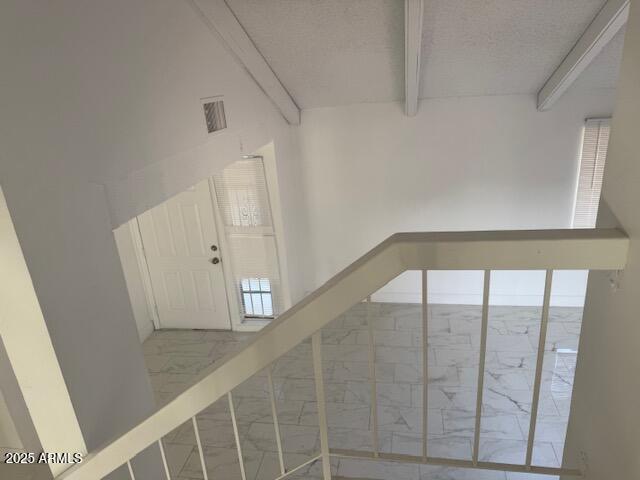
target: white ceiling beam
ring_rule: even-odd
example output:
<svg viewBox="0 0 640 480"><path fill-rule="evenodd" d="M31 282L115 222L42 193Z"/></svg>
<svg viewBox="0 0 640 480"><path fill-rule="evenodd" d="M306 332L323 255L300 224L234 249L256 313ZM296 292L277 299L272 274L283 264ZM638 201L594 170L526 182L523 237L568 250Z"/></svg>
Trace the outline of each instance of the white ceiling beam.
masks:
<svg viewBox="0 0 640 480"><path fill-rule="evenodd" d="M539 111L547 110L560 98L627 21L629 10L629 0L608 0L584 32L572 49L545 83L539 92L537 102Z"/></svg>
<svg viewBox="0 0 640 480"><path fill-rule="evenodd" d="M237 59L246 69L258 85L273 102L289 124L300 125L300 110L295 102L281 83L273 71L224 0L190 0L190 2L212 30L219 35L228 48Z"/></svg>
<svg viewBox="0 0 640 480"><path fill-rule="evenodd" d="M405 0L405 113L409 116L415 116L418 109L419 83L421 70L420 63L421 58L422 36L424 4L423 0Z"/></svg>

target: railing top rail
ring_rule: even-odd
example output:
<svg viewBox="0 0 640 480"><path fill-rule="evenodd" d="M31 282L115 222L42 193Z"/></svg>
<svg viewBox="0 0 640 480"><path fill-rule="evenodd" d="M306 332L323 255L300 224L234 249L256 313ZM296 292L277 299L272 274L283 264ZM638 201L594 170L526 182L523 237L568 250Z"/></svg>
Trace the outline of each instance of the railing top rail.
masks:
<svg viewBox="0 0 640 480"><path fill-rule="evenodd" d="M65 471L55 480L89 480L102 478L153 443L197 414L249 378L269 365L352 306L377 290L404 271L414 269L583 269L618 270L624 268L627 256L628 239L624 232L614 229L567 230L401 233L393 235L336 275L319 288L285 312L244 345L243 349L225 357L203 372L194 384L122 436L88 455L83 462Z"/></svg>
<svg viewBox="0 0 640 480"><path fill-rule="evenodd" d="M447 241L472 242L495 241L506 242L526 240L537 240L556 241L561 240L620 239L627 239L628 237L622 230L617 228L599 229L549 229L527 230L497 230L475 231L453 231L431 232L399 232L392 235L383 242L438 242Z"/></svg>

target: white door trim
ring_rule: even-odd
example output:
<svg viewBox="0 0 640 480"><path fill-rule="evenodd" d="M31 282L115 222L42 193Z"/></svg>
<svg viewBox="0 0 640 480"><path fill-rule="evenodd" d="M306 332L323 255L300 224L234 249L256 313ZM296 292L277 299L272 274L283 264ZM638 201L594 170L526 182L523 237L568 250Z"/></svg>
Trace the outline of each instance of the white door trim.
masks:
<svg viewBox="0 0 640 480"><path fill-rule="evenodd" d="M268 195L270 204L272 220L273 221L277 253L281 279L284 308L286 310L292 306L292 302L288 270L287 253L284 231L284 226L281 203L274 144L270 143L256 151L256 156L262 157Z"/></svg>
<svg viewBox="0 0 640 480"><path fill-rule="evenodd" d="M274 227L276 247L285 310L291 307L292 302L284 237L284 228L278 184L278 180L273 143L259 149L254 156L262 158L265 173L267 190ZM236 289L232 268L230 268L230 259L224 254L228 251L227 233L220 214L213 177L208 177L208 181L215 222L218 233L221 263L225 280L225 289L232 331L240 331L251 332L258 331L271 322L267 320L254 319L245 321L240 311L239 300L235 295ZM149 315L156 330L161 328L155 297L152 286L148 263L142 239L138 218L134 217L129 223L129 227L135 249L136 257L145 293Z"/></svg>
<svg viewBox="0 0 640 480"><path fill-rule="evenodd" d="M156 330L160 330L160 325L157 307L154 294L151 283L151 279L147 259L142 240L138 217L135 217L128 222L130 232L134 246L139 272L141 277L146 299L148 313Z"/></svg>
<svg viewBox="0 0 640 480"><path fill-rule="evenodd" d="M242 318L239 306L238 299L235 295L235 289L233 271L230 267L231 260L225 253L229 251L229 244L227 240L227 234L220 213L213 177L209 177L208 181L210 190L210 194L213 207L214 219L218 233L218 239L220 246L220 255L225 281L225 287L231 323L231 329L234 331L245 331L242 327Z"/></svg>
<svg viewBox="0 0 640 480"><path fill-rule="evenodd" d="M260 158L264 169L267 193L272 221L276 247L277 262L279 270L284 306L284 310L290 309L292 303L284 244L284 232L274 152L272 143L261 148L253 155L248 155L243 158ZM236 295L237 288L229 259L226 264L223 260L223 270L227 286L227 295L232 326L232 330L236 331L251 332L259 331L271 322L271 320L251 319L243 319L239 304L239 299ZM221 216L213 177L210 177L209 181L216 224L219 235L219 241L223 251L228 251L227 230Z"/></svg>

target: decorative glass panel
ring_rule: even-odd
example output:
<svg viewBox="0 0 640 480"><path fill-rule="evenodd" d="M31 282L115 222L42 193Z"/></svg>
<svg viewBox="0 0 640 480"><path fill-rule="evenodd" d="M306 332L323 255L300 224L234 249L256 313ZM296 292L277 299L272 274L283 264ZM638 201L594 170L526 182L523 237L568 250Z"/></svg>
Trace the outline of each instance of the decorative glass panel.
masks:
<svg viewBox="0 0 640 480"><path fill-rule="evenodd" d="M236 162L224 169L222 173L213 177L219 206L224 225L232 227L246 227L244 228L271 226L272 224L268 192L263 166L260 159L250 159Z"/></svg>
<svg viewBox="0 0 640 480"><path fill-rule="evenodd" d="M278 255L264 168L261 158L253 158L235 162L213 178L219 208L228 241L229 256L237 292L237 296L244 317L253 317L272 318L283 310L283 305Z"/></svg>

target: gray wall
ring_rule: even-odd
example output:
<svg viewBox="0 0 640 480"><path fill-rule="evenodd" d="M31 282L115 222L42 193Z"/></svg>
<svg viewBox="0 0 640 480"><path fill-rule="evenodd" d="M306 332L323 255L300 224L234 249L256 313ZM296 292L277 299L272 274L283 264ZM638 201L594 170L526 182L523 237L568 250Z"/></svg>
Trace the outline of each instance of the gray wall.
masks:
<svg viewBox="0 0 640 480"><path fill-rule="evenodd" d="M116 0L107 2L76 0L53 2L7 0L0 5L0 106L0 180L58 359L87 445L90 450L125 431L152 412L155 407L112 229L144 210L223 168L226 164L274 140L284 169L295 161L295 143L289 127L271 103L186 2L169 0ZM207 136L200 99L223 94L229 122L228 132L215 136ZM295 218L299 202L293 189L286 194L286 218ZM286 233L294 236L295 227L291 221ZM295 252L295 237L287 241Z"/></svg>
<svg viewBox="0 0 640 480"><path fill-rule="evenodd" d="M627 268L618 275L614 273L593 273L589 278L579 357L577 367L571 417L565 453L566 464L582 464L586 469L586 478L596 480L612 479L629 480L640 478L640 341L640 187L640 151L638 147L638 114L640 110L640 2L634 0L631 7L617 96L604 179L603 198L631 239ZM605 210L599 215L598 224L603 227L612 222Z"/></svg>
<svg viewBox="0 0 640 480"><path fill-rule="evenodd" d="M422 100L417 117L405 117L401 103L365 104L304 110L300 134L310 247L307 285L310 291L390 235L400 231L425 231L560 228L570 227L573 214L582 130L586 117L611 115L615 91L610 89L571 89L549 112L537 112L534 95L516 95L431 99ZM381 290L381 299L403 301L421 297L418 276L405 275ZM470 281L462 285L457 278L440 280L456 290L440 291L441 297L459 299L464 294L478 293ZM584 276L576 275L572 295L579 300L583 296Z"/></svg>

